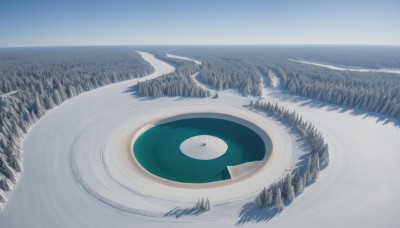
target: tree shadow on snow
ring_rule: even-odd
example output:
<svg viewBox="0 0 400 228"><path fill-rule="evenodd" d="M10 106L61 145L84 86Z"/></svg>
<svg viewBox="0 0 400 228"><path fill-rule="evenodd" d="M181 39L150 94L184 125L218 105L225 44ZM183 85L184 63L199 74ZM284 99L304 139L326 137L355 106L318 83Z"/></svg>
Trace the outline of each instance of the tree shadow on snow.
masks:
<svg viewBox="0 0 400 228"><path fill-rule="evenodd" d="M247 223L254 223L267 222L271 219L279 214L281 212L271 207L266 207L261 209L256 206L254 202L250 202L250 203L245 204L241 209L239 216L239 221L236 222L235 226L243 225Z"/></svg>
<svg viewBox="0 0 400 228"><path fill-rule="evenodd" d="M128 87L124 92L124 93L128 93L132 98L142 101L148 101L155 100L159 98L175 98L175 101L186 100L193 99L197 99L197 100L209 98L210 97L194 97L176 96L168 96L156 97L140 95L138 92L138 86L136 85L135 85Z"/></svg>
<svg viewBox="0 0 400 228"><path fill-rule="evenodd" d="M134 85L129 87L123 92L126 93L127 93L132 97L141 101L151 100L155 100L156 98L149 96L143 96L138 93L138 86L136 85Z"/></svg>
<svg viewBox="0 0 400 228"><path fill-rule="evenodd" d="M301 172L307 163L312 151L311 146L309 140L305 138L304 134L296 127L295 127L291 124L285 119L276 115L274 113L254 108L248 105L244 105L242 106L246 108L262 115L264 115L279 123L287 129L289 133L295 137L294 139L295 141L298 146L299 152L300 150L302 154L297 158L299 159L296 165L295 169L299 168ZM291 169L287 169L288 172Z"/></svg>
<svg viewBox="0 0 400 228"><path fill-rule="evenodd" d="M400 127L400 121L395 118L389 116L384 114L368 111L361 109L338 104L334 104L320 100L306 97L290 93L288 90L284 89L269 91L268 94L270 96L279 99L283 101L289 101L295 103L300 103L300 106L304 106L318 109L321 108L327 108L328 111L337 111L341 113L350 112L348 113L354 116L361 116L364 118L372 117L376 119L376 123L381 123L384 125L391 123L398 128Z"/></svg>
<svg viewBox="0 0 400 228"><path fill-rule="evenodd" d="M181 208L177 207L167 212L164 216L165 217L174 217L178 219L179 218L183 216L197 216L205 212L205 210L193 208Z"/></svg>

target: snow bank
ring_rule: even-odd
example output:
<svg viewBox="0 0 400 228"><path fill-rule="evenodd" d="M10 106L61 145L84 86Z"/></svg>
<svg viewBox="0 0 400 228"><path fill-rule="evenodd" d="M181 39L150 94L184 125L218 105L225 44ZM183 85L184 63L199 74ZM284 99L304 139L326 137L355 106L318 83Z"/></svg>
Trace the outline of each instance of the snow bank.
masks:
<svg viewBox="0 0 400 228"><path fill-rule="evenodd" d="M229 172L232 179L234 179L247 175L256 171L263 163L262 161L254 161L252 162L246 162L246 163L234 166L228 166L227 168Z"/></svg>

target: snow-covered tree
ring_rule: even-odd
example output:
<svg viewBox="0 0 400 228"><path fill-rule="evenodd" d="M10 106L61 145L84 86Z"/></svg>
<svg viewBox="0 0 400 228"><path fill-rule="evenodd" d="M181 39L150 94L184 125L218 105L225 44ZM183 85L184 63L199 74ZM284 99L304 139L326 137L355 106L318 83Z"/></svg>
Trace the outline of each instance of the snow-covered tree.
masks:
<svg viewBox="0 0 400 228"><path fill-rule="evenodd" d="M199 71L199 66L191 61L177 59L173 58L169 58L164 55L157 55L157 57L173 64L176 66L175 72L150 80L143 82L137 84L137 95L144 96L148 96L156 98L167 96L197 97L210 97L210 92L198 86L194 81L192 75Z"/></svg>
<svg viewBox="0 0 400 228"><path fill-rule="evenodd" d="M143 82L137 84L138 95L145 96L150 96L156 98L167 96L172 96L195 97L206 97L210 94L208 90L204 90L195 83L190 75L172 73L167 75Z"/></svg>
<svg viewBox="0 0 400 228"><path fill-rule="evenodd" d="M51 96L46 95L45 97L44 104L46 109L49 110L53 108L55 106L56 106Z"/></svg>
<svg viewBox="0 0 400 228"><path fill-rule="evenodd" d="M275 188L274 196L273 201L274 208L278 210L283 210L284 206L281 194L281 190L278 186L278 188Z"/></svg>
<svg viewBox="0 0 400 228"><path fill-rule="evenodd" d="M284 87L293 93L321 100L332 103L384 114L392 118L400 119L400 107L399 103L400 97L400 81L399 77L393 77L394 74L377 72L365 72L341 71L285 60L272 60L271 58L269 63L263 62L253 63L262 71L272 70L282 81Z"/></svg>
<svg viewBox="0 0 400 228"><path fill-rule="evenodd" d="M269 188L268 191L265 187L256 197L255 202L256 205L260 208L267 206L270 206L272 203L272 193Z"/></svg>
<svg viewBox="0 0 400 228"><path fill-rule="evenodd" d="M290 189L292 185L291 181L291 177L289 173L283 180L282 191L282 195L285 200L288 195L290 191Z"/></svg>
<svg viewBox="0 0 400 228"><path fill-rule="evenodd" d="M4 191L9 191L12 189L11 185L12 187L12 183L10 183L10 182L7 178L3 176L4 177L0 177L0 189Z"/></svg>
<svg viewBox="0 0 400 228"><path fill-rule="evenodd" d="M39 118L43 116L45 113L45 109L43 107L39 97L36 97L35 102L35 110L36 114Z"/></svg>
<svg viewBox="0 0 400 228"><path fill-rule="evenodd" d="M299 129L305 137L310 143L312 149L306 164L301 170L297 169L293 172L287 175L280 181L270 186L269 189L273 194L273 199L271 204L278 209L283 209L283 202L289 204L294 200L295 196L303 192L305 186L314 181L318 178L320 170L328 165L329 161L328 145L326 144L322 135L316 128L315 126L310 123L303 120L295 111L291 111L275 103L263 102L259 100L249 102L251 107L259 109L269 112L278 117L283 118L288 121L288 123ZM263 207L270 204L265 202L266 191L265 189L256 197L255 202L258 207Z"/></svg>
<svg viewBox="0 0 400 228"><path fill-rule="evenodd" d="M211 209L211 205L209 200L207 197L206 199L202 198L201 199L199 198L196 203L195 207L197 210L201 210L210 211Z"/></svg>
<svg viewBox="0 0 400 228"><path fill-rule="evenodd" d="M295 199L295 195L294 188L293 186L290 186L290 188L285 199L288 204L290 204Z"/></svg>
<svg viewBox="0 0 400 228"><path fill-rule="evenodd" d="M151 73L154 69L136 53L131 50L116 48L103 48L89 49L84 48L71 52L65 49L56 50L36 55L19 52L14 56L12 61L8 61L7 56L0 55L0 94L15 92L0 99L0 189L0 202L6 199L2 193L10 190L17 180L18 174L22 169L20 144L23 134L27 132L30 126L56 105L60 105L65 100L86 91L115 82L139 77Z"/></svg>
<svg viewBox="0 0 400 228"><path fill-rule="evenodd" d="M205 206L205 210L210 211L211 209L211 205L209 199L207 198Z"/></svg>
<svg viewBox="0 0 400 228"><path fill-rule="evenodd" d="M6 197L3 191L0 189L0 207L2 202L3 204L6 200Z"/></svg>
<svg viewBox="0 0 400 228"><path fill-rule="evenodd" d="M209 85L215 88L219 91L227 89L237 89L244 95L258 96L261 95L261 86L260 88L261 77L256 67L252 64L247 61L235 59L207 57L202 60L202 65L200 69L199 75L199 79L204 83Z"/></svg>
<svg viewBox="0 0 400 228"><path fill-rule="evenodd" d="M311 123L305 121L295 112L284 108L276 103L273 104L269 102L261 102L258 100L250 102L250 106L259 109L274 113L274 114L287 120L291 124L295 127L299 129L310 142L312 149L311 157L308 163L309 168L308 172L309 176L305 180L307 183L312 180L315 180L318 176L320 169L326 167L329 163L329 159L328 146L321 134Z"/></svg>
<svg viewBox="0 0 400 228"><path fill-rule="evenodd" d="M292 180L293 185L294 189L294 193L297 194L297 195L302 193L304 189L304 183L303 179L300 174L298 170L299 169L297 169L294 174Z"/></svg>

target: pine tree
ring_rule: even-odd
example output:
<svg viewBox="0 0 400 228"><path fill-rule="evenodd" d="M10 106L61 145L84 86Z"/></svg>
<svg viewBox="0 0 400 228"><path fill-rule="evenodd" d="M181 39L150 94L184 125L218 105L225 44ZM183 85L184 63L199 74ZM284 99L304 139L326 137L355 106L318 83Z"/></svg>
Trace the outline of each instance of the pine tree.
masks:
<svg viewBox="0 0 400 228"><path fill-rule="evenodd" d="M210 211L211 209L211 204L208 198L205 201L203 197L201 200L198 198L195 208L195 209L199 210L203 210Z"/></svg>
<svg viewBox="0 0 400 228"><path fill-rule="evenodd" d="M22 171L21 166L17 157L16 153L14 153L9 155L7 161L8 159L8 163L16 172L20 172Z"/></svg>
<svg viewBox="0 0 400 228"><path fill-rule="evenodd" d="M196 207L195 208L199 210L200 208L201 210L201 203L199 197L196 204Z"/></svg>
<svg viewBox="0 0 400 228"><path fill-rule="evenodd" d="M205 210L210 211L211 209L211 205L209 200L208 197L205 205Z"/></svg>
<svg viewBox="0 0 400 228"><path fill-rule="evenodd" d="M281 195L281 191L279 187L278 186L275 190L274 197L274 201L273 199L274 205L274 207L278 210L282 210L284 208L283 201Z"/></svg>
<svg viewBox="0 0 400 228"><path fill-rule="evenodd" d="M46 95L45 98L44 105L45 103L45 108L48 110L52 109L55 105L55 104L52 98L51 97Z"/></svg>
<svg viewBox="0 0 400 228"><path fill-rule="evenodd" d="M36 97L35 102L35 111L36 115L40 118L41 117L45 114L45 111L39 99L39 97Z"/></svg>
<svg viewBox="0 0 400 228"><path fill-rule="evenodd" d="M270 206L273 204L273 192L271 188L269 188L266 192L266 194L265 205Z"/></svg>
<svg viewBox="0 0 400 228"><path fill-rule="evenodd" d="M290 195L292 190L291 176L289 173L284 179L283 185L282 188L282 195L285 200L287 200L289 196Z"/></svg>
<svg viewBox="0 0 400 228"><path fill-rule="evenodd" d="M200 208L204 210L205 208L205 203L204 198L201 199Z"/></svg>
<svg viewBox="0 0 400 228"><path fill-rule="evenodd" d="M267 206L270 200L270 198L268 190L267 191L265 187L257 196L255 200L255 204L260 208Z"/></svg>
<svg viewBox="0 0 400 228"><path fill-rule="evenodd" d="M294 191L296 195L297 193L297 195L303 192L304 188L304 183L303 179L299 173L299 172L297 169L294 176L293 175L293 179L292 183L293 181Z"/></svg>
<svg viewBox="0 0 400 228"><path fill-rule="evenodd" d="M257 195L255 199L255 205L259 208L265 207L264 206L264 205L261 199L261 196L259 195Z"/></svg>
<svg viewBox="0 0 400 228"><path fill-rule="evenodd" d="M314 154L311 158L312 162L311 163L310 176L310 180L312 181L316 181L317 177L318 178L320 170L319 162L319 158L318 154Z"/></svg>
<svg viewBox="0 0 400 228"><path fill-rule="evenodd" d="M0 189L4 191L9 191L11 190L11 186L12 186L10 182L7 178L3 177L0 177Z"/></svg>
<svg viewBox="0 0 400 228"><path fill-rule="evenodd" d="M4 191L10 191L11 189L11 184L8 180L8 179L4 177L0 177L0 189Z"/></svg>
<svg viewBox="0 0 400 228"><path fill-rule="evenodd" d="M6 198L2 190L0 190L0 203L4 203L6 200Z"/></svg>
<svg viewBox="0 0 400 228"><path fill-rule="evenodd" d="M289 205L295 198L294 188L292 185L289 190L289 192L287 196L286 195L286 200Z"/></svg>
<svg viewBox="0 0 400 228"><path fill-rule="evenodd" d="M12 134L18 138L21 138L23 135L23 133L20 127L17 125L15 121L12 124Z"/></svg>

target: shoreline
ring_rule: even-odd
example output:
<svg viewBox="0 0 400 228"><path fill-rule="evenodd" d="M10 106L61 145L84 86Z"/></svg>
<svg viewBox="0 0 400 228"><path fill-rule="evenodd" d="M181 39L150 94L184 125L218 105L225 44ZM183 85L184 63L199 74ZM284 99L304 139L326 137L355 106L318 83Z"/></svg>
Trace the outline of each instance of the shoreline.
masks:
<svg viewBox="0 0 400 228"><path fill-rule="evenodd" d="M158 110L155 113L144 115L128 120L116 127L105 143L104 150L101 155L102 159L101 164L107 171L110 178L129 192L144 192L146 198L153 198L158 200L178 202L184 204L191 202L198 196L207 196L215 202L229 202L246 198L251 198L261 189L278 180L291 164L293 154L292 145L287 143L289 136L282 126L269 119L264 116L242 108L228 107L230 106L221 107L213 105L204 105L204 106L172 108L161 108L162 112ZM150 173L139 164L134 157L132 148L135 137L148 126L157 121L161 121L169 117L176 118L176 114L200 112L203 117L205 108L215 115L215 111L221 117L223 114L231 116L235 113L236 122L239 119L251 119L255 121L253 124L257 123L258 131L265 131L270 138L271 142L267 142L266 146L274 147L268 158L258 170L247 175L233 179L203 184L194 184L175 182L161 178Z"/></svg>
<svg viewBox="0 0 400 228"><path fill-rule="evenodd" d="M214 112L195 112L191 113L190 111L184 114L169 116L163 118L152 120L145 124L140 128L134 130L135 132L130 143L130 153L135 164L135 167L140 167L140 171L144 173L144 175L149 175L154 181L174 187L187 188L191 189L212 188L220 187L220 186L233 184L259 172L262 167L267 164L273 152L273 144L267 132L256 125L239 117L233 115ZM237 174L234 176L240 176L237 178L233 178L229 166L226 167L228 170L232 178L230 179L206 183L191 183L179 182L166 179L153 174L146 170L137 160L133 151L133 147L136 140L145 131L157 125L184 119L189 119L191 118L210 118L228 120L242 125L252 130L262 138L265 146L265 155L263 159L258 161L257 166L249 172ZM244 164L234 166L237 168Z"/></svg>

